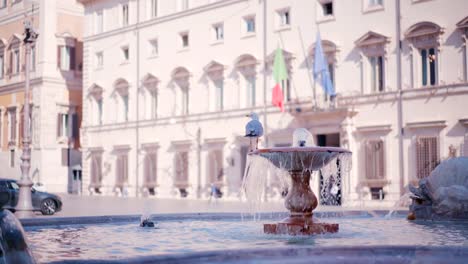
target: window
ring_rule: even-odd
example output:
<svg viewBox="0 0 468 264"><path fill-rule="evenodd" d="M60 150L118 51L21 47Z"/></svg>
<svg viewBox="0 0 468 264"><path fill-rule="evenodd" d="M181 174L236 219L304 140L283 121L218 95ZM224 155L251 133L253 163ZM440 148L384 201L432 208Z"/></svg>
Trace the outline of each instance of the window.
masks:
<svg viewBox="0 0 468 264"><path fill-rule="evenodd" d="M58 68L64 71L68 71L76 69L75 68L75 49L74 47L66 46L58 46Z"/></svg>
<svg viewBox="0 0 468 264"><path fill-rule="evenodd" d="M380 92L384 91L384 61L382 56L376 56L374 57L369 57L370 69L370 87L372 92Z"/></svg>
<svg viewBox="0 0 468 264"><path fill-rule="evenodd" d="M222 111L224 107L224 102L223 104L224 98L224 93L223 80L221 79L219 80L217 80L214 82L215 86L215 109L218 111Z"/></svg>
<svg viewBox="0 0 468 264"><path fill-rule="evenodd" d="M254 76L250 76L246 78L247 91L247 100L246 98L247 103L246 107L253 107L255 106L256 98L256 79Z"/></svg>
<svg viewBox="0 0 468 264"><path fill-rule="evenodd" d="M4 75L4 54L0 54L0 79L3 79Z"/></svg>
<svg viewBox="0 0 468 264"><path fill-rule="evenodd" d="M90 187L93 188L96 193L100 193L99 187L100 188L102 184L102 153L100 152L95 152L91 154L91 162L90 167L91 173L90 171L91 180Z"/></svg>
<svg viewBox="0 0 468 264"><path fill-rule="evenodd" d="M220 41L224 39L224 29L223 24L216 24L218 25L214 25L213 27L215 38L215 40Z"/></svg>
<svg viewBox="0 0 468 264"><path fill-rule="evenodd" d="M150 190L150 193L154 194L154 190L156 186L157 182L157 154L155 150L150 150L152 151L147 152L145 156L144 163L144 181L143 185ZM153 190L153 191L151 191L152 188Z"/></svg>
<svg viewBox="0 0 468 264"><path fill-rule="evenodd" d="M99 52L97 53L96 54L96 67L98 68L102 68L103 66L103 52Z"/></svg>
<svg viewBox="0 0 468 264"><path fill-rule="evenodd" d="M438 137L419 137L416 142L417 170L417 174L418 180L428 176L432 171L438 165L440 161L439 152L439 142Z"/></svg>
<svg viewBox="0 0 468 264"><path fill-rule="evenodd" d="M68 122L69 116L68 114L59 113L58 115L57 130L57 137L61 138L70 136L69 135L69 126Z"/></svg>
<svg viewBox="0 0 468 264"><path fill-rule="evenodd" d="M333 1L331 0L319 0L320 2L323 14L323 16L333 16L334 14L333 5Z"/></svg>
<svg viewBox="0 0 468 264"><path fill-rule="evenodd" d="M115 187L123 191L123 187L128 183L128 154L126 153L120 153L117 155L116 166L116 180Z"/></svg>
<svg viewBox="0 0 468 264"><path fill-rule="evenodd" d="M207 180L208 185L209 184L214 184L218 185L222 183L223 181L224 172L223 167L223 153L222 149L217 149L215 150L211 150L209 153L209 172Z"/></svg>
<svg viewBox="0 0 468 264"><path fill-rule="evenodd" d="M12 149L10 151L10 166L11 168L15 167L15 151L16 150Z"/></svg>
<svg viewBox="0 0 468 264"><path fill-rule="evenodd" d="M181 40L182 48L187 48L189 45L189 37L188 33L182 33L181 36Z"/></svg>
<svg viewBox="0 0 468 264"><path fill-rule="evenodd" d="M185 152L177 152L175 155L175 186L179 188L186 188L188 185L188 165L189 167L188 160L188 152L184 151Z"/></svg>
<svg viewBox="0 0 468 264"><path fill-rule="evenodd" d="M12 108L10 108L8 109L8 113L9 123L8 121L9 129L9 145L15 145L16 143L16 132L17 122L16 107Z"/></svg>
<svg viewBox="0 0 468 264"><path fill-rule="evenodd" d="M384 200L385 196L384 192L382 187L372 187L370 188L371 198L373 200Z"/></svg>
<svg viewBox="0 0 468 264"><path fill-rule="evenodd" d="M246 31L248 33L254 33L256 30L255 22L255 18L253 15L252 17L248 17L244 18Z"/></svg>
<svg viewBox="0 0 468 264"><path fill-rule="evenodd" d="M5 8L7 5L7 0L0 0L0 8Z"/></svg>
<svg viewBox="0 0 468 264"><path fill-rule="evenodd" d="M153 119L157 118L158 99L157 91L158 90L154 90L150 92L151 96L151 116Z"/></svg>
<svg viewBox="0 0 468 264"><path fill-rule="evenodd" d="M129 47L122 47L122 50L123 58L125 62L129 61Z"/></svg>
<svg viewBox="0 0 468 264"><path fill-rule="evenodd" d="M183 90L182 88L182 113L180 114L184 115L188 115L189 113L189 93L188 88L184 88Z"/></svg>
<svg viewBox="0 0 468 264"><path fill-rule="evenodd" d="M99 11L97 11L96 16L96 33L102 33L103 31L103 11L101 10Z"/></svg>
<svg viewBox="0 0 468 264"><path fill-rule="evenodd" d="M19 49L15 49L10 52L10 63L11 73L14 75L19 74L20 70L20 54Z"/></svg>
<svg viewBox="0 0 468 264"><path fill-rule="evenodd" d="M122 95L123 107L123 115L124 121L128 121L129 105L129 98L128 94L124 94L126 95Z"/></svg>
<svg viewBox="0 0 468 264"><path fill-rule="evenodd" d="M129 7L128 3L122 5L122 24L123 26L127 26L129 23Z"/></svg>
<svg viewBox="0 0 468 264"><path fill-rule="evenodd" d="M288 10L283 10L278 12L279 16L279 23L280 27L289 26L290 24L290 11Z"/></svg>
<svg viewBox="0 0 468 264"><path fill-rule="evenodd" d="M366 173L366 179L371 180L381 180L385 178L385 153L384 144L383 140L366 140L365 151Z"/></svg>
<svg viewBox="0 0 468 264"><path fill-rule="evenodd" d="M435 85L437 82L437 58L436 49L434 48L430 48L428 49L422 49L420 50L421 58L421 66L422 86Z"/></svg>
<svg viewBox="0 0 468 264"><path fill-rule="evenodd" d="M156 39L152 40L150 40L150 48L151 56L157 56L158 54L158 40Z"/></svg>
<svg viewBox="0 0 468 264"><path fill-rule="evenodd" d="M151 17L154 18L158 16L158 0L151 0Z"/></svg>
<svg viewBox="0 0 468 264"><path fill-rule="evenodd" d="M36 63L36 48L35 46L31 46L30 63L30 69L31 71L35 71Z"/></svg>
<svg viewBox="0 0 468 264"><path fill-rule="evenodd" d="M103 124L102 123L103 107L103 100L104 99L100 98L96 100L98 113L98 118L97 120L99 125Z"/></svg>
<svg viewBox="0 0 468 264"><path fill-rule="evenodd" d="M368 7L382 6L383 4L383 0L367 0L368 4Z"/></svg>
<svg viewBox="0 0 468 264"><path fill-rule="evenodd" d="M285 80L283 80L281 81L281 85L284 98L287 102L291 101L291 90L290 83L291 83L289 78Z"/></svg>

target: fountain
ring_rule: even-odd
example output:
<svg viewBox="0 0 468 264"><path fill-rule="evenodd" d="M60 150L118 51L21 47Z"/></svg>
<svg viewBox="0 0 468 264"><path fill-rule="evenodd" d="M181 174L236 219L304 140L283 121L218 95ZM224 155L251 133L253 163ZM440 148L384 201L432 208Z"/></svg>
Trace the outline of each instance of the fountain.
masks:
<svg viewBox="0 0 468 264"><path fill-rule="evenodd" d="M287 195L285 198L285 206L290 212L289 216L277 224L264 224L264 233L272 234L307 235L338 232L339 224L321 223L314 219L312 211L317 207L318 201L309 184L312 172L325 168L323 172L327 177L336 172L336 169L329 171L329 167L335 167L339 159L343 163L350 162L349 157L351 152L345 149L334 147L319 147L313 146L313 136L304 128L295 129L293 136L293 147L278 147L252 150L249 154L244 187L246 191L247 197L249 197L248 191L252 188L248 188L249 182L254 182L251 180L261 174L265 175L264 160L268 160L270 164L281 171L286 171L290 177L290 187Z"/></svg>
<svg viewBox="0 0 468 264"><path fill-rule="evenodd" d="M468 157L449 158L444 161L435 168L428 177L424 178L419 181L419 187L410 186L412 203L410 206L410 212L408 216L408 220L425 219L437 220L441 219L445 220L450 219L468 219Z"/></svg>

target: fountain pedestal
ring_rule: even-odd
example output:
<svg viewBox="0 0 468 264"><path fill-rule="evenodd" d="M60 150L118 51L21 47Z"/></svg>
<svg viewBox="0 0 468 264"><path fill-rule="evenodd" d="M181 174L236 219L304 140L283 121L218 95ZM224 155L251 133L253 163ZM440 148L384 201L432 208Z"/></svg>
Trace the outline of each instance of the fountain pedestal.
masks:
<svg viewBox="0 0 468 264"><path fill-rule="evenodd" d="M338 224L319 223L318 221L314 220L312 211L317 207L317 199L310 187L310 171L306 170L294 170L289 171L292 181L288 194L285 199L285 206L290 212L290 216L284 219L280 223L274 224L264 224L264 233L271 234L305 235L321 234L326 233L333 233L338 232L339 226Z"/></svg>

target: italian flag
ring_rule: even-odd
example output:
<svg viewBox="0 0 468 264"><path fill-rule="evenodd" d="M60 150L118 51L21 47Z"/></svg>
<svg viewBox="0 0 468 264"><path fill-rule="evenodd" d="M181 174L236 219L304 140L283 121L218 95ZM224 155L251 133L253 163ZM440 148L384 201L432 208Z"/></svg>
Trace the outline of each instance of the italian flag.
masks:
<svg viewBox="0 0 468 264"><path fill-rule="evenodd" d="M287 80L288 76L286 67L281 48L277 48L274 60L273 70L273 74L275 82L275 85L273 89L272 98L272 104L280 108L282 113L283 111L284 113L284 104L283 102L284 98L281 85L283 80Z"/></svg>

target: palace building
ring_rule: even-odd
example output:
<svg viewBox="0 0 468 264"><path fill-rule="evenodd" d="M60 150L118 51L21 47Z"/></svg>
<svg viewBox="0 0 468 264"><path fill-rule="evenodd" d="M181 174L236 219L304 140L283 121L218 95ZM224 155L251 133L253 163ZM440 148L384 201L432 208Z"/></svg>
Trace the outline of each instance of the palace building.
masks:
<svg viewBox="0 0 468 264"><path fill-rule="evenodd" d="M0 169L0 177L19 179L21 175L21 156L22 150L24 106L26 102L30 104L31 147L32 151L30 175L34 183L43 183L49 192L76 192L80 191L81 173L81 158L79 130L81 119L82 85L82 56L83 44L82 40L83 6L73 0L52 1L48 0L33 1L27 0L0 0ZM30 98L25 98L25 66L24 23L28 19L39 34L37 41L32 45L30 61Z"/></svg>
<svg viewBox="0 0 468 264"><path fill-rule="evenodd" d="M83 194L173 197L200 199L208 198L213 184L223 192L222 199L238 199L245 168L249 142L244 136L248 113L257 112L266 130L260 142L261 147L290 146L294 129L302 127L313 133L317 145L345 147L353 152L351 176L335 179L334 204L374 206L392 206L406 192L407 186L426 176L441 161L453 156L468 155L468 91L467 74L468 1L462 0L355 0L278 0L274 1L232 0L78 0L84 7L83 94L83 120L81 130L83 178ZM317 32L319 32L333 85L337 94L333 101L324 93L320 83L314 79L313 70ZM282 49L288 70L288 79L282 82L286 111L282 112L271 104L274 83L272 69L276 48ZM267 183L267 199L279 199L281 195L278 178L270 177ZM316 174L312 184L316 192L327 184ZM326 193L319 196L320 204L330 204Z"/></svg>

